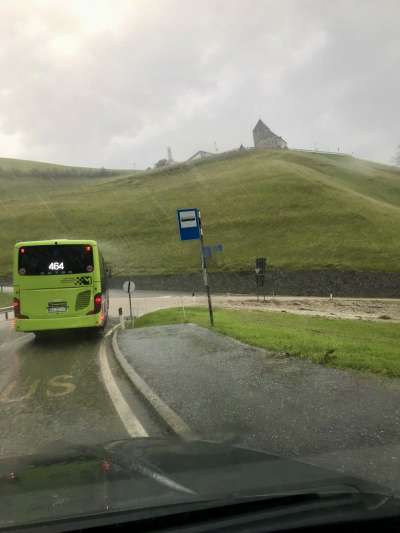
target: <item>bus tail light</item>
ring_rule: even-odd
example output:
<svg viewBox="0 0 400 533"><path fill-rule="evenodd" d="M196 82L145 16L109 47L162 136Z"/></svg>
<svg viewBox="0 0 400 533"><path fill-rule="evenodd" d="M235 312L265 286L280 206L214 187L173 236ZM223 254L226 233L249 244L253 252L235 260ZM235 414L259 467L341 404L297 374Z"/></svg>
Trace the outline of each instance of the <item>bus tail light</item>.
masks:
<svg viewBox="0 0 400 533"><path fill-rule="evenodd" d="M29 318L26 316L21 314L21 310L20 301L19 299L14 297L13 302L13 306L14 314L15 318L25 318L23 319Z"/></svg>
<svg viewBox="0 0 400 533"><path fill-rule="evenodd" d="M100 312L102 307L102 295L103 294L99 293L94 296L94 307L93 311L91 311L87 314L96 314Z"/></svg>

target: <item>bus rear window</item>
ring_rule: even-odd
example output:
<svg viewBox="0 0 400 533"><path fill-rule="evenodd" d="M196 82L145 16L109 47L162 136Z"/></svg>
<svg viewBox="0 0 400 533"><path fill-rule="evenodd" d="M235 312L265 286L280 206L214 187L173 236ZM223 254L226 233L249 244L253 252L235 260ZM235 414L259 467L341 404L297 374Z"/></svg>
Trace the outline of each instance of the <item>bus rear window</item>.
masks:
<svg viewBox="0 0 400 533"><path fill-rule="evenodd" d="M19 250L18 271L20 275L55 275L68 274L89 273L93 271L93 253L91 245L41 245L39 246L21 246Z"/></svg>

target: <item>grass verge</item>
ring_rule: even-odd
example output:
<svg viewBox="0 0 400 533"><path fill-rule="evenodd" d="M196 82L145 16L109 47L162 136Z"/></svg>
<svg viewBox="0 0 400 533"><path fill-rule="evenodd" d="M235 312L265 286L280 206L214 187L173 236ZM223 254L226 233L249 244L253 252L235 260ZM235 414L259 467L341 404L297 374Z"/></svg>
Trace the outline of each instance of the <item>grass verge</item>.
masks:
<svg viewBox="0 0 400 533"><path fill-rule="evenodd" d="M315 363L341 368L349 368L361 371L367 371L391 377L400 377L400 326L394 323L380 323L369 321L337 320L283 313L252 311L243 311L215 309L215 330L249 344L270 350L310 360ZM191 308L184 311L180 308L157 311L136 319L135 326L140 327L190 322L209 328L207 308Z"/></svg>

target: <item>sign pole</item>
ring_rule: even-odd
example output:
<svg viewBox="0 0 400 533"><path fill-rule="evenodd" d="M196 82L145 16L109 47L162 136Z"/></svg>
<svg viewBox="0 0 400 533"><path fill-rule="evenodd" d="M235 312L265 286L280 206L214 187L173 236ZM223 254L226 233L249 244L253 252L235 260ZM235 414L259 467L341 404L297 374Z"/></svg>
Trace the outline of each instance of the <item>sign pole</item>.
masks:
<svg viewBox="0 0 400 533"><path fill-rule="evenodd" d="M266 258L256 258L255 272L256 276L256 286L257 302L259 302L260 294L260 285L262 288L263 300L265 303L265 280L266 262Z"/></svg>
<svg viewBox="0 0 400 533"><path fill-rule="evenodd" d="M132 308L131 291L131 286L130 288L131 283L129 280L128 287L129 302L130 310L130 315L131 327L133 327L133 317Z"/></svg>
<svg viewBox="0 0 400 533"><path fill-rule="evenodd" d="M134 327L134 316L132 306L132 294L135 290L135 284L133 281L129 280L124 282L123 286L123 290L128 293L129 302L130 316L131 327Z"/></svg>
<svg viewBox="0 0 400 533"><path fill-rule="evenodd" d="M208 305L210 324L213 328L214 324L213 310L211 298L210 287L208 281L207 265L206 258L204 252L204 240L200 211L198 213L199 217L200 229L200 247L201 263L202 267L204 284L206 289L207 297L208 301Z"/></svg>
<svg viewBox="0 0 400 533"><path fill-rule="evenodd" d="M118 311L120 322L121 329L125 329L125 324L123 314L123 309L120 307L118 310Z"/></svg>
<svg viewBox="0 0 400 533"><path fill-rule="evenodd" d="M210 288L208 280L207 265L203 233L200 210L196 208L187 208L183 209L177 209L177 219L180 237L181 241L192 240L200 240L201 269L202 268L203 279L207 294L210 325L214 326L213 310L212 306Z"/></svg>

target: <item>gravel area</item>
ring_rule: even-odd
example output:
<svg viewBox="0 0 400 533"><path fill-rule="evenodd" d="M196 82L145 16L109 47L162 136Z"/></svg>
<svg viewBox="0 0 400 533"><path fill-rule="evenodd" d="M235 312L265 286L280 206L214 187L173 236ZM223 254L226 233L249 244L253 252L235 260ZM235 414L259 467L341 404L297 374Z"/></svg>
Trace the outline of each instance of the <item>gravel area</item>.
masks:
<svg viewBox="0 0 400 533"><path fill-rule="evenodd" d="M245 295L214 295L212 299L215 306L236 309L249 309L267 311L289 312L299 314L321 316L331 318L341 318L361 320L392 321L400 321L400 300L390 299L359 299L337 298L289 297L266 297L265 301L260 297ZM188 307L208 304L205 295L193 295L186 293L179 294L164 292L141 291L133 296L132 301L135 317L160 309L175 307ZM118 308L122 307L125 315L129 315L129 303L127 295L120 291L112 290L110 294L110 311L112 316L118 316Z"/></svg>

